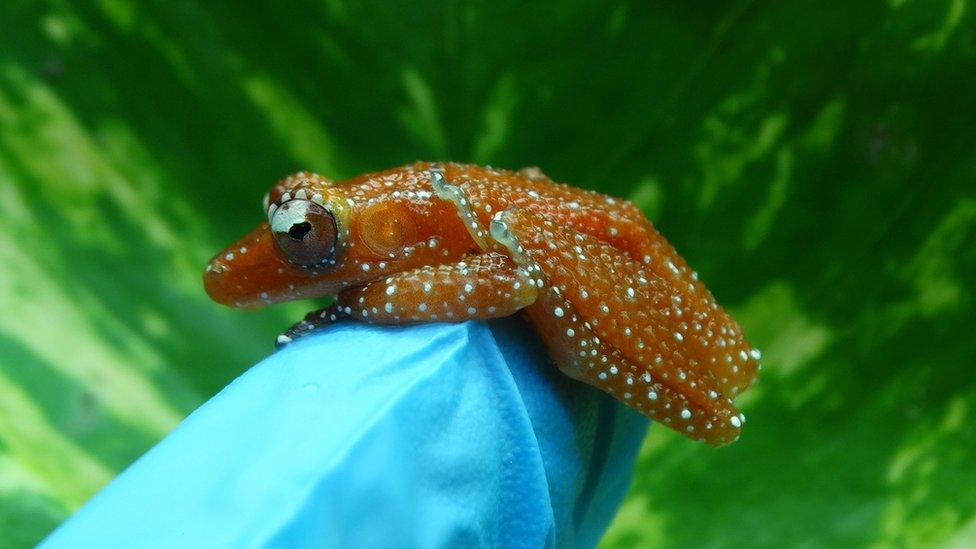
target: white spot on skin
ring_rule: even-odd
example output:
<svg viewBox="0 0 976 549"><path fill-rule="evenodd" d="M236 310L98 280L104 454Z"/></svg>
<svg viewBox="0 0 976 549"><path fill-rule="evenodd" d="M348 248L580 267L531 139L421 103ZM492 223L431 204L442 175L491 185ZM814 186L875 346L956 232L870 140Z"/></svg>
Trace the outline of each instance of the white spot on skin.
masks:
<svg viewBox="0 0 976 549"><path fill-rule="evenodd" d="M686 420L691 418L691 414L690 410L686 409L681 410L681 415L682 419L686 419Z"/></svg>
<svg viewBox="0 0 976 549"><path fill-rule="evenodd" d="M233 260L235 256L234 253L230 252L225 255L225 260L230 261L232 261Z"/></svg>
<svg viewBox="0 0 976 549"><path fill-rule="evenodd" d="M554 310L554 314L557 318L561 318L564 316L564 312L562 308L557 306Z"/></svg>
<svg viewBox="0 0 976 549"><path fill-rule="evenodd" d="M575 336L575 332L574 329L570 328L569 327L566 331L566 335L570 337L574 337Z"/></svg>
<svg viewBox="0 0 976 549"><path fill-rule="evenodd" d="M386 288L386 295L392 295L394 294L396 289L395 286L391 285Z"/></svg>
<svg viewBox="0 0 976 549"><path fill-rule="evenodd" d="M741 427L741 421L739 417L737 416L733 416L729 419L730 423L733 427L737 428Z"/></svg>

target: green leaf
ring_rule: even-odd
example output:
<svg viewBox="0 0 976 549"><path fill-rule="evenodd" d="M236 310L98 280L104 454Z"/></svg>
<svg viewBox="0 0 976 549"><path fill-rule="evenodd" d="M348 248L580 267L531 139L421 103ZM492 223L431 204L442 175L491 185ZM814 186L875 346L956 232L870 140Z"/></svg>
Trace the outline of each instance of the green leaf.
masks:
<svg viewBox="0 0 976 549"><path fill-rule="evenodd" d="M200 403L268 351L273 335L309 308L300 303L247 314L208 302L199 278L208 256L258 221L260 198L271 182L292 170L309 169L338 178L421 159L472 161L513 168L536 165L558 180L633 199L677 247L765 353L761 382L741 399L749 420L740 443L715 451L653 427L626 503L603 543L607 546L970 546L976 543L976 400L973 286L976 270L976 17L967 0L864 2L558 2L297 2L246 10L236 2L11 2L0 4L0 355L0 546L32 545Z"/></svg>

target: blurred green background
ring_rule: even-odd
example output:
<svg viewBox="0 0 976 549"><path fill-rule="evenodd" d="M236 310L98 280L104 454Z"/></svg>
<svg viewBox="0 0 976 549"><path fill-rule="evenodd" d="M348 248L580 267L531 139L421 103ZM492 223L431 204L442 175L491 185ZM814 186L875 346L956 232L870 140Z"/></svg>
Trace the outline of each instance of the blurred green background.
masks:
<svg viewBox="0 0 976 549"><path fill-rule="evenodd" d="M976 328L972 284L976 276L976 9L968 0L860 2L451 2L303 1L245 11L236 2L5 0L0 12L0 546L35 543L211 394L270 351L272 336L303 314L308 304L291 304L248 315L209 303L199 276L208 256L260 220L260 197L278 176L308 168L339 178L422 159L453 159L513 168L536 164L556 179L630 198L640 205L697 270L766 355L760 383L741 401L750 420L740 443L718 451L652 427L628 498L604 542L607 547L976 545Z"/></svg>

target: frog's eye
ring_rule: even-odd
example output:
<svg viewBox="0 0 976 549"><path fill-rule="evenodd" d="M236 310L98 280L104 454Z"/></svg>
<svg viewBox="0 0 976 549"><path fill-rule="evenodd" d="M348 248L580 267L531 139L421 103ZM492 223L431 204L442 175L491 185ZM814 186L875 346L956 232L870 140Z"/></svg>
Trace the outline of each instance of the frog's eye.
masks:
<svg viewBox="0 0 976 549"><path fill-rule="evenodd" d="M328 263L333 259L337 241L337 228L334 216L322 206L309 200L295 199L283 204L274 211L270 223L276 245L290 263L306 267L313 267Z"/></svg>

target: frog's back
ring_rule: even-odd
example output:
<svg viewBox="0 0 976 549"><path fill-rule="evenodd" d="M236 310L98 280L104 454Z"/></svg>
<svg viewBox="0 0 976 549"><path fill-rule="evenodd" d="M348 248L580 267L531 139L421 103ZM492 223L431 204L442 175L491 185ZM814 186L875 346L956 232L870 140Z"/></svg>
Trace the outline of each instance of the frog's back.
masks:
<svg viewBox="0 0 976 549"><path fill-rule="evenodd" d="M511 208L536 213L555 224L592 238L621 252L659 288L653 300L644 303L644 307L671 319L676 327L693 335L682 343L689 360L708 368L717 390L730 396L739 394L754 382L758 363L738 324L717 303L714 297L684 260L635 205L625 200L555 182L535 167L512 171L462 164L444 164L445 178L465 191L481 223L486 226L497 212ZM613 279L615 269L604 282L608 289L621 282ZM432 164L420 164L413 167L420 172L429 170Z"/></svg>
<svg viewBox="0 0 976 549"><path fill-rule="evenodd" d="M448 217L456 218L453 207L446 205L433 194L430 179L430 169L442 169L445 180L462 189L480 225L487 227L495 215L508 209L535 213L558 226L591 238L623 254L660 289L643 306L649 311L672 318L674 326L692 335L682 346L688 354L688 359L709 369L716 388L733 397L753 384L758 363L750 354L751 348L744 340L739 326L718 304L698 276L636 206L628 201L553 181L537 168L526 168L516 171L468 164L419 162L387 170L363 175L340 183L352 199L369 201L398 200L425 211L447 208ZM608 290L621 283L612 272L604 282Z"/></svg>

